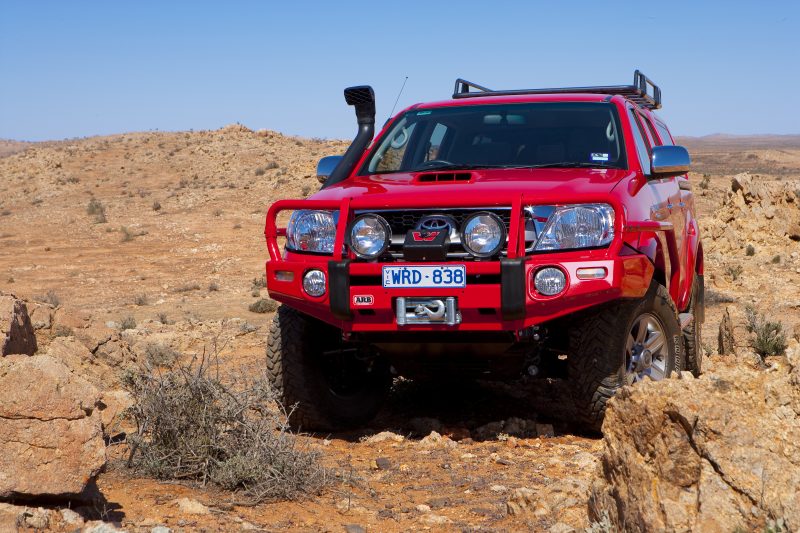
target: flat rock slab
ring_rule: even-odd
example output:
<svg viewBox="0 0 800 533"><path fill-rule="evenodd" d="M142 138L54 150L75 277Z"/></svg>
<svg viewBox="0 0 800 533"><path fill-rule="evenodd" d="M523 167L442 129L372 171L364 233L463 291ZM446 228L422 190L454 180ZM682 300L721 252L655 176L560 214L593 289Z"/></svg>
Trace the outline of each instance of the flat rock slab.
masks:
<svg viewBox="0 0 800 533"><path fill-rule="evenodd" d="M0 498L34 499L38 498L79 497L89 482L100 472L106 461L100 413L96 406L99 400L98 390L55 358L43 355L30 357L16 355L0 359L0 464Z"/></svg>
<svg viewBox="0 0 800 533"><path fill-rule="evenodd" d="M36 338L29 314L25 303L12 295L0 294L0 356L15 354L33 355L37 350Z"/></svg>

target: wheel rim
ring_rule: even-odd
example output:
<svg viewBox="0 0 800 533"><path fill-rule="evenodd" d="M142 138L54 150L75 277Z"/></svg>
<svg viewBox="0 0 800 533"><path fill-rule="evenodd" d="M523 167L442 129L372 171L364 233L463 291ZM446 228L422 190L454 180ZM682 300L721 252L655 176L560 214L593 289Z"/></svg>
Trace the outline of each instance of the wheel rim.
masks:
<svg viewBox="0 0 800 533"><path fill-rule="evenodd" d="M668 347L664 327L660 320L654 315L647 313L638 317L633 323L626 340L626 382L630 384L635 383L647 378L658 381L667 377L667 365Z"/></svg>

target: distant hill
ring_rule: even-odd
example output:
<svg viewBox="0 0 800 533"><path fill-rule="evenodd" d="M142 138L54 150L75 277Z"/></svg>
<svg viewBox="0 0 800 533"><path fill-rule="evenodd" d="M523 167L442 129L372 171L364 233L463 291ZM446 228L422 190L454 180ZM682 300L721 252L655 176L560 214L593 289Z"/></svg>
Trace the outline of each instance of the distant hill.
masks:
<svg viewBox="0 0 800 533"><path fill-rule="evenodd" d="M0 139L0 158L5 157L24 150L28 147L33 143L28 142Z"/></svg>
<svg viewBox="0 0 800 533"><path fill-rule="evenodd" d="M676 137L676 143L683 145L692 150L705 151L738 149L742 150L759 149L800 148L800 134L796 135L743 135L713 134L699 137Z"/></svg>

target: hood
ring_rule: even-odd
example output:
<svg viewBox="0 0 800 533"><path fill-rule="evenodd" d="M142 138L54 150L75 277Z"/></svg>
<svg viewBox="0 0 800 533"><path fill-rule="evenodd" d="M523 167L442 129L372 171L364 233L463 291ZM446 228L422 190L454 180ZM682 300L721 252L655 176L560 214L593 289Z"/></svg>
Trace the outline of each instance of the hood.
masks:
<svg viewBox="0 0 800 533"><path fill-rule="evenodd" d="M470 173L470 181L428 182L418 181L420 175L431 175L437 172L383 174L353 177L323 190L310 197L315 200L340 200L347 198L374 199L376 209L386 202L401 206L405 201L419 201L421 195L429 197L434 204L437 197L461 196L471 198L479 197L489 204L507 204L510 198L523 193L527 199L535 199L537 203L569 203L588 200L602 200L624 178L636 175L630 170L612 169L561 168L541 169L490 169L455 172L459 174ZM441 173L453 173L453 171L442 171Z"/></svg>

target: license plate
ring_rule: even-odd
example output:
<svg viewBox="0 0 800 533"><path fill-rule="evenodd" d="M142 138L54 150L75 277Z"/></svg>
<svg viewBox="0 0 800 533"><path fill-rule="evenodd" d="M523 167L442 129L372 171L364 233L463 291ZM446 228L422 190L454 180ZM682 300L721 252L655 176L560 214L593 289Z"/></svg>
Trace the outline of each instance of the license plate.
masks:
<svg viewBox="0 0 800 533"><path fill-rule="evenodd" d="M465 265L426 265L424 266L383 266L382 270L383 288L462 288L466 286L466 272Z"/></svg>

